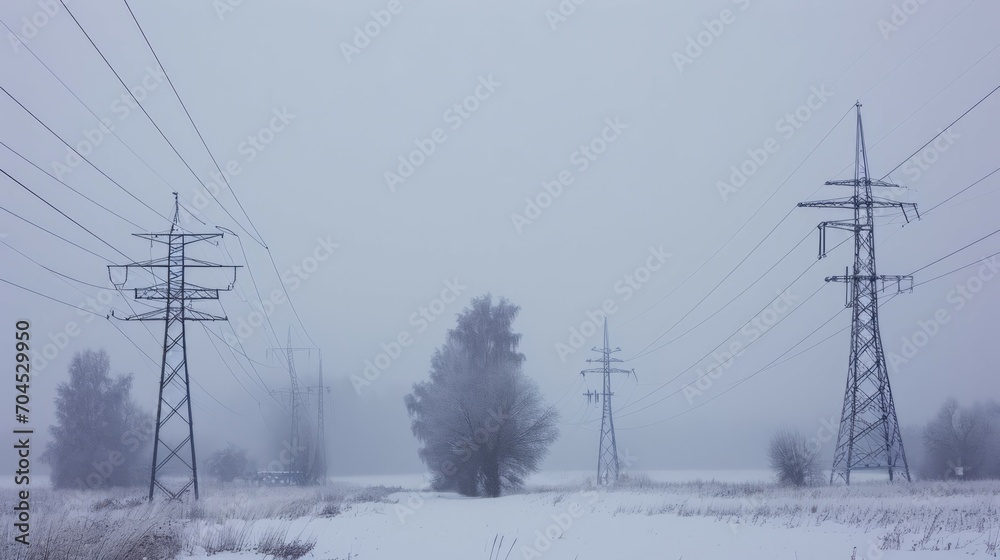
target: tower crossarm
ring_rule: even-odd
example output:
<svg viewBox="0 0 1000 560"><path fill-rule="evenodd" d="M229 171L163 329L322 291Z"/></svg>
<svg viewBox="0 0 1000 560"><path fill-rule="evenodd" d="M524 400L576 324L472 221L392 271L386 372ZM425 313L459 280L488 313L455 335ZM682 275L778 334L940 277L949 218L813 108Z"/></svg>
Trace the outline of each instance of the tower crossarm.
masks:
<svg viewBox="0 0 1000 560"><path fill-rule="evenodd" d="M864 185L866 184L873 187L906 189L907 187L879 180L866 180L862 179L860 180L848 179L846 180L835 180L827 181L823 184L830 186L847 186L854 187L860 184Z"/></svg>
<svg viewBox="0 0 1000 560"><path fill-rule="evenodd" d="M869 207L873 209L882 209L911 207L915 209L915 204L911 203L904 203L883 198L873 197L867 200L853 196L840 198L815 201L811 201L798 203L797 207L810 208L836 208L851 209Z"/></svg>
<svg viewBox="0 0 1000 560"><path fill-rule="evenodd" d="M172 232L168 233L141 233L133 234L133 236L153 242L167 244L185 245L217 238L221 238L223 234L219 233L195 234L197 233L179 233Z"/></svg>

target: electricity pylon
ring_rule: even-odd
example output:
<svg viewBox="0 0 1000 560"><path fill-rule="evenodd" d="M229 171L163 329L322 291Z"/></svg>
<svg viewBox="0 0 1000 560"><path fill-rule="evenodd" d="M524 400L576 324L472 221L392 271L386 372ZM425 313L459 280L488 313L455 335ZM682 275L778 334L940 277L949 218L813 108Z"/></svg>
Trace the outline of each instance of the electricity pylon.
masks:
<svg viewBox="0 0 1000 560"><path fill-rule="evenodd" d="M190 244L222 237L220 233L202 234L181 232L180 224L180 207L174 192L174 217L168 233L132 234L137 237L167 246L167 257L122 265L109 265L109 275L117 290L123 290L128 280L128 272L132 269L145 270L153 276L155 283L151 286L134 289L134 299L164 301L164 308L124 318L124 320L161 321L165 323L151 475L148 498L152 501L155 489L159 489L171 499L178 499L188 490L193 488L195 500L199 498L199 493L187 353L185 323L189 321L226 321L227 317L213 315L193 308L193 302L203 300L218 300L220 291L231 290L235 282L236 266L216 264L185 256L185 249ZM186 274L189 269L199 270L229 268L233 271L233 281L226 288L210 288L199 285ZM164 475L177 474L178 470L191 473L181 487L169 488ZM116 279L111 269L121 269L125 272Z"/></svg>
<svg viewBox="0 0 1000 560"><path fill-rule="evenodd" d="M283 351L287 360L287 368L290 378L290 389L272 390L272 394L287 395L288 399L287 411L290 419L290 437L289 446L292 451L292 457L289 469L296 483L303 485L306 481L306 464L308 447L302 445L302 424L305 418L305 400L300 390L294 359L294 351L312 351L316 348L292 348L291 327L288 328L287 347L283 348L274 348L273 351Z"/></svg>
<svg viewBox="0 0 1000 560"><path fill-rule="evenodd" d="M610 367L612 363L620 363L624 360L612 357L612 353L621 352L620 348L611 349L609 344L607 317L604 321L604 347L591 349L601 354L601 358L587 360L588 363L600 363L603 367L592 369L587 369L580 372L583 377L588 373L603 373L603 389L601 393L587 391L588 403L592 399L603 402L602 421L599 450L597 477L597 485L608 484L619 480L619 465L613 420L611 373L622 373L635 375L633 370L628 370Z"/></svg>
<svg viewBox="0 0 1000 560"><path fill-rule="evenodd" d="M879 276L876 271L874 210L892 208L901 210L905 219L909 222L908 208L919 218L916 205L873 196L873 188L903 188L898 185L871 179L861 114L861 104L857 102L856 155L854 180L829 181L824 184L853 187L853 195L845 198L798 203L800 207L853 209L853 219L820 223L819 259L826 256L826 229L831 228L853 232L855 250L853 272L826 278L826 282L844 282L848 293L846 306L852 309L852 325L848 377L837 442L831 474L831 484L838 475L849 485L852 470L887 468L890 482L898 468L909 482L910 477L888 376L878 320L878 295L889 284L895 284L897 292L913 291L913 276Z"/></svg>
<svg viewBox="0 0 1000 560"><path fill-rule="evenodd" d="M322 354L319 350L319 368L318 385L307 387L308 394L315 393L317 397L317 415L316 442L309 470L306 474L309 482L315 484L325 485L327 478L327 464L325 440L325 418L324 405L326 396L331 390L323 385Z"/></svg>

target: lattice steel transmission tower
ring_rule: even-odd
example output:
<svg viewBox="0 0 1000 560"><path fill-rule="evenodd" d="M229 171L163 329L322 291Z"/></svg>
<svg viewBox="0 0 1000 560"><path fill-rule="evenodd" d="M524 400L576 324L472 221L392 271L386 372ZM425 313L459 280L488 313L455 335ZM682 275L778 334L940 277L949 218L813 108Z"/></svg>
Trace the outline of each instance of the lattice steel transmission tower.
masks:
<svg viewBox="0 0 1000 560"><path fill-rule="evenodd" d="M330 392L330 388L324 386L322 363L322 354L320 349L319 358L318 386L306 387L309 394L315 393L317 397L317 414L316 441L309 467L307 473L307 480L311 483L325 485L328 471L327 465L325 431L325 403L326 395Z"/></svg>
<svg viewBox="0 0 1000 560"><path fill-rule="evenodd" d="M287 410L290 420L290 434L289 447L292 453L291 463L288 465L290 473L295 483L303 485L306 481L308 465L308 446L303 445L302 430L306 416L305 405L305 400L301 392L294 357L294 352L299 351L313 352L316 348L292 348L291 327L288 328L287 347L283 348L275 348L271 350L284 352L287 362L287 368L290 379L290 389L272 390L272 394L287 396L288 400Z"/></svg>
<svg viewBox="0 0 1000 560"><path fill-rule="evenodd" d="M583 377L588 373L603 373L603 389L600 393L588 391L585 395L590 403L593 400L603 403L597 475L597 485L618 482L620 470L613 421L611 378L611 373L622 373L635 375L634 370L628 370L611 367L613 363L620 363L624 360L612 357L613 353L621 352L621 348L610 349L609 342L607 318L604 318L604 347L591 349L601 354L600 358L587 360L588 363L599 363L602 367L580 371Z"/></svg>
<svg viewBox="0 0 1000 560"><path fill-rule="evenodd" d="M853 209L853 219L819 223L819 258L826 257L826 229L831 228L854 232L854 258L853 271L844 275L825 278L827 282L844 282L847 290L847 307L853 309L848 377L830 483L838 476L849 484L852 470L871 469L887 469L891 482L897 470L901 470L909 482L910 477L889 380L878 320L878 294L886 289L886 284L894 284L897 292L912 291L913 276L880 276L876 270L874 213L876 209L899 209L908 222L910 218L909 210L919 219L916 205L873 196L873 188L903 188L898 185L871 179L861 114L861 104L857 102L856 155L854 179L829 181L824 184L853 187L853 196L835 199L800 203L798 207Z"/></svg>
<svg viewBox="0 0 1000 560"><path fill-rule="evenodd" d="M165 302L163 308L124 318L128 320L165 322L149 496L152 501L155 489L159 489L171 499L178 499L191 488L197 500L199 496L198 481L187 352L185 323L189 321L226 321L226 316L218 316L194 309L193 302L205 300L219 300L219 291L227 291L233 288L237 266L216 264L185 256L186 247L191 244L223 237L218 233L204 234L184 233L180 226L180 207L174 192L174 214L170 230L166 233L133 234L137 237L167 246L167 257L122 265L109 265L109 275L117 290L124 290L130 269L139 269L150 273L154 279L154 285L134 289L134 299ZM226 288L211 288L203 286L200 278L192 279L191 275L208 278L204 272L232 268L233 279ZM178 486L166 478L185 472L186 480ZM112 269L120 269L120 275L112 274Z"/></svg>

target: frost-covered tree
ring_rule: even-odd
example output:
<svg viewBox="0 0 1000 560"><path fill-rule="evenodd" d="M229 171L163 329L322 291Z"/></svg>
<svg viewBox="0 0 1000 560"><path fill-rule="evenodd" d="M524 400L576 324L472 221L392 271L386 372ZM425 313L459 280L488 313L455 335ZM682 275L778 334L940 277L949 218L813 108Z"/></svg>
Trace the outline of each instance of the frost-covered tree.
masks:
<svg viewBox="0 0 1000 560"><path fill-rule="evenodd" d="M810 445L808 439L800 433L787 430L780 430L771 439L768 452L769 464L776 475L779 483L783 485L802 486L811 485L819 482L822 473L819 463L819 453L817 449Z"/></svg>
<svg viewBox="0 0 1000 560"><path fill-rule="evenodd" d="M963 408L953 399L949 399L924 429L925 462L920 466L921 476L928 478L947 478L959 476L963 478L992 478L1000 476L1000 407L997 403L979 404Z"/></svg>
<svg viewBox="0 0 1000 560"><path fill-rule="evenodd" d="M404 399L412 421L412 431L421 443L420 457L432 474L434 489L455 491L468 496L499 496L503 490L519 486L527 474L534 472L558 435L556 409L545 404L535 383L522 372L525 356L517 351L521 335L512 331L512 324L520 308L501 298L495 306L488 294L473 300L458 318L456 327L448 332L445 344L436 351L432 360L429 380L415 385L413 392Z"/></svg>
<svg viewBox="0 0 1000 560"><path fill-rule="evenodd" d="M148 482L153 422L151 416L139 408L131 398L132 374L111 377L109 355L102 349L79 352L74 355L69 368L70 379L57 386L56 408L57 424L49 428L52 438L41 458L52 467L51 481L56 488L97 488L111 486L128 486Z"/></svg>

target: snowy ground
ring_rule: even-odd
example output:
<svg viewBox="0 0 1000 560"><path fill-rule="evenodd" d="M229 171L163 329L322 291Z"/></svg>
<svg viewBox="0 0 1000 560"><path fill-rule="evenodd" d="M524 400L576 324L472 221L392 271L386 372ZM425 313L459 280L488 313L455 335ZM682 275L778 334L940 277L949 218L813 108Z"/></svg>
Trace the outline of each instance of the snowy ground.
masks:
<svg viewBox="0 0 1000 560"><path fill-rule="evenodd" d="M303 557L327 560L424 559L678 559L784 559L837 560L858 559L941 559L996 556L1000 530L1000 482L886 484L882 482L796 490L778 488L766 482L722 482L766 479L768 474L720 473L713 482L693 482L687 473L668 472L637 475L624 487L593 490L583 473L552 473L534 478L524 492L495 499L476 499L424 491L421 476L336 480L323 489L237 488L207 488L196 507L176 505L149 506L122 496L101 502L92 494L49 492L37 501L33 534L36 553L42 540L65 539L75 531L92 539L105 538L105 551L130 543L134 555L80 553L81 543L73 545L68 556L53 555L49 558L154 558L157 550L176 550L178 559L246 560L281 557L248 551L255 549L293 553L312 547ZM0 558L30 558L10 548L9 522L5 518ZM395 487L364 487L370 481ZM59 516L51 515L62 506L68 509ZM137 546L136 535L146 535Z"/></svg>

